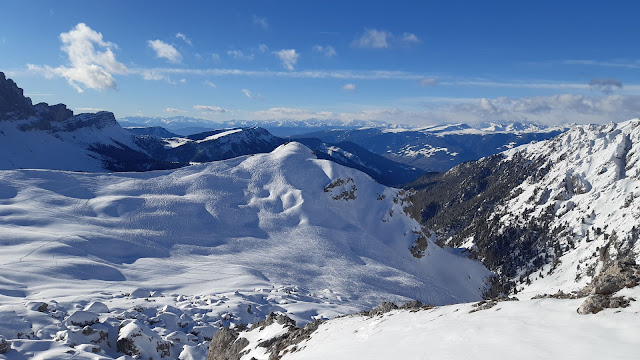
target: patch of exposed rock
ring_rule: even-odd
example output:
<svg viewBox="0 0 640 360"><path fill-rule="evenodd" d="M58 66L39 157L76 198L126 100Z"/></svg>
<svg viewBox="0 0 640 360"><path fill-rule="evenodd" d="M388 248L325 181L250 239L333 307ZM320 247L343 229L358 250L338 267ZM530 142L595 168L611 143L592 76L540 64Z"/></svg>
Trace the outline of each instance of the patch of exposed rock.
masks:
<svg viewBox="0 0 640 360"><path fill-rule="evenodd" d="M618 296L616 297L608 295L597 294L593 294L588 296L584 302L580 306L576 311L580 314L595 314L607 308L625 308L629 306L631 301L635 301L635 298L626 298L622 296Z"/></svg>
<svg viewBox="0 0 640 360"><path fill-rule="evenodd" d="M7 340L0 336L0 354L3 354L8 352L11 348L10 343L6 341Z"/></svg>
<svg viewBox="0 0 640 360"><path fill-rule="evenodd" d="M475 308L468 312L473 313L478 311L485 310L492 308L498 304L499 302L510 301L519 301L519 299L515 297L498 297L493 299L483 300L479 302L472 305Z"/></svg>
<svg viewBox="0 0 640 360"><path fill-rule="evenodd" d="M246 338L239 338L239 334L238 332L227 327L223 327L215 333L211 341L207 358L207 360L238 360L248 352L242 350L250 343Z"/></svg>
<svg viewBox="0 0 640 360"><path fill-rule="evenodd" d="M271 313L263 320L251 326L248 331L259 331L275 323L282 325L289 329L286 333L282 335L267 339L258 344L258 347L265 348L270 360L278 360L287 353L298 351L298 344L310 338L311 334L316 331L318 327L323 321L317 320L308 324L301 328L298 328L295 321L283 314L279 314ZM225 327L217 331L210 344L207 360L239 360L242 356L247 354L249 350L243 351L249 343L247 339L241 336L241 334L231 329Z"/></svg>
<svg viewBox="0 0 640 360"><path fill-rule="evenodd" d="M637 286L640 282L640 268L632 257L618 261L605 262L604 267L597 276L593 278L591 284L586 287L582 291L584 295L590 294L607 295L611 295L624 288L629 288Z"/></svg>

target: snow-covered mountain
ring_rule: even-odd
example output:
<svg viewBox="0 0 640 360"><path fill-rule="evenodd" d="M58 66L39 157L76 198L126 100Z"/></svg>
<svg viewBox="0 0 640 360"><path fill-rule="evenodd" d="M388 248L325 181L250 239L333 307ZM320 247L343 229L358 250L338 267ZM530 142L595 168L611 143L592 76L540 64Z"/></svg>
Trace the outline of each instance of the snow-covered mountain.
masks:
<svg viewBox="0 0 640 360"><path fill-rule="evenodd" d="M392 128L395 126L388 123L376 121L363 121L355 120L346 122L341 120L321 119L289 120L241 120L215 121L197 118L181 116L163 117L152 117L130 116L117 119L125 127L162 127L182 136L224 128L253 127L260 127L265 129L276 136L285 137L317 131L336 129L355 129L367 127L384 128Z"/></svg>
<svg viewBox="0 0 640 360"><path fill-rule="evenodd" d="M308 133L297 137L314 137L330 143L349 141L389 159L431 172L443 172L463 162L480 159L523 144L549 139L565 130L564 128L547 128L533 124L511 123L500 124L494 123L483 123L472 126L465 124L447 124L430 126L418 129L406 128L368 128L341 130L331 130Z"/></svg>
<svg viewBox="0 0 640 360"><path fill-rule="evenodd" d="M411 302L399 307L391 303L384 303L370 311L298 327L284 316L271 316L243 331L230 329L216 333L212 340L208 360L224 356L263 359L288 359L419 358L427 352L433 358L468 359L610 358L636 359L640 326L640 246L639 242L640 196L640 118L619 124L576 126L553 139L523 146L474 162L462 164L443 174L430 174L413 183L411 212L433 231L431 239L457 248L462 253L481 261L496 274L492 281L491 298L475 303L435 306Z"/></svg>
<svg viewBox="0 0 640 360"><path fill-rule="evenodd" d="M114 171L130 170L141 171L162 168L174 168L178 165L154 159L136 140L129 132L120 127L112 113L108 112L75 115L63 104L51 105L41 103L34 105L28 97L24 97L22 89L0 72L0 151L3 155L0 159L0 169L31 168L40 168L76 171Z"/></svg>
<svg viewBox="0 0 640 360"><path fill-rule="evenodd" d="M221 129L185 136L178 136L160 127L150 128L126 128L135 134L146 135L152 135L162 142L163 146L146 146L150 153L156 158L165 161L187 163L216 161L249 154L269 152L289 140L274 136L266 130L258 127L246 128L231 128ZM371 152L355 144L348 142L329 144L313 138L306 138L296 140L313 150L319 158L335 161L339 164L362 171L384 185L400 187L405 184L416 179L425 173L423 170L399 163L393 161ZM146 144L155 144L148 140Z"/></svg>
<svg viewBox="0 0 640 360"><path fill-rule="evenodd" d="M636 201L640 190L640 120L636 119L619 124L576 126L553 139L519 147L498 155L458 166L446 173L423 178L411 185L418 190L413 199L412 213L437 234L439 242L456 247L466 247L489 268L501 276L502 284L501 291L522 292L591 291L598 286L599 277L617 274L615 290L638 281L639 237L640 202Z"/></svg>
<svg viewBox="0 0 640 360"><path fill-rule="evenodd" d="M423 236L420 225L404 213L405 192L380 185L363 173L314 156L311 150L297 143L288 143L267 154L259 154L168 171L105 174L77 173L46 170L0 170L0 228L3 250L0 254L0 332L14 355L59 358L72 353L75 358L105 359L126 354L150 358L204 358L213 333L222 326L256 322L272 311L284 312L301 323L369 308L384 300L403 301L414 299L435 305L480 300L488 272L482 265L434 245Z"/></svg>

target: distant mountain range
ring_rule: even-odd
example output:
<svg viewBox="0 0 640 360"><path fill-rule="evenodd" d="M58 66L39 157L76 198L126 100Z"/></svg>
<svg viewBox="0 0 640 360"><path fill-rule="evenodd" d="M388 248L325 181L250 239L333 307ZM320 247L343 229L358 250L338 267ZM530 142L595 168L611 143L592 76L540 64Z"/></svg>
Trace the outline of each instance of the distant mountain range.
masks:
<svg viewBox="0 0 640 360"><path fill-rule="evenodd" d="M367 127L386 128L391 128L395 126L386 122L372 121L359 121L357 120L346 122L340 120L310 119L305 119L304 121L290 120L234 120L219 122L203 119L182 116L164 117L151 117L131 116L117 119L123 127L162 127L174 133L181 135L188 135L224 128L251 127L262 127L277 136L284 137L317 131L335 129L354 129Z"/></svg>
<svg viewBox="0 0 640 360"><path fill-rule="evenodd" d="M563 132L566 128L558 127L548 128L540 125L517 123L500 124L492 123L480 123L473 126L465 124L447 124L415 129L391 128L375 128L336 130L325 130L292 137L310 137L333 143L344 141L352 142L370 151L392 160L418 168L428 172L444 172L465 161L477 160L514 147L536 141L547 140Z"/></svg>

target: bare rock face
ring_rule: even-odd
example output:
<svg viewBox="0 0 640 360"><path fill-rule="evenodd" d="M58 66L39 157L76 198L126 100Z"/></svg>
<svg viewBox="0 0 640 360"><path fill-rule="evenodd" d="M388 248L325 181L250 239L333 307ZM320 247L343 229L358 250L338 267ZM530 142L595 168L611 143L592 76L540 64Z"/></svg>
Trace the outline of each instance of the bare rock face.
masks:
<svg viewBox="0 0 640 360"><path fill-rule="evenodd" d="M640 267L633 262L628 262L616 261L609 264L593 280L588 289L594 294L605 295L610 295L626 287L632 287L637 286L640 279Z"/></svg>
<svg viewBox="0 0 640 360"><path fill-rule="evenodd" d="M397 305L391 302L382 302L382 303L370 311L369 311L367 315L372 317L374 316L381 315L388 312L399 308L398 307Z"/></svg>
<svg viewBox="0 0 640 360"><path fill-rule="evenodd" d="M4 73L0 72L0 120L11 119L25 119L34 114L35 112L32 106L32 102L28 97L24 97L22 89L18 87L14 81L6 78Z"/></svg>
<svg viewBox="0 0 640 360"><path fill-rule="evenodd" d="M580 314L595 314L607 308L624 308L629 306L631 301L636 301L632 298L625 298L621 296L616 297L598 294L593 294L586 298L586 299L580 306L576 311Z"/></svg>
<svg viewBox="0 0 640 360"><path fill-rule="evenodd" d="M269 326L277 323L283 326L289 330L282 335L273 337L260 342L257 346L265 349L271 360L278 360L287 353L297 351L300 343L310 338L311 334L317 330L322 321L317 320L308 324L301 328L296 327L295 321L283 314L279 314L271 313L263 320L252 325L248 332L255 331L260 331ZM250 350L243 351L249 344L248 340L242 336L242 334L228 328L221 328L214 336L210 345L207 360L238 360L248 353Z"/></svg>
<svg viewBox="0 0 640 360"><path fill-rule="evenodd" d="M216 332L211 341L209 348L209 353L206 360L238 360L245 354L241 351L250 343L246 338L238 338L239 333L231 329L224 327Z"/></svg>
<svg viewBox="0 0 640 360"><path fill-rule="evenodd" d="M6 353L11 349L10 344L10 343L5 340L3 336L2 338L0 335L0 354L2 354ZM1 72L0 74L2 74Z"/></svg>

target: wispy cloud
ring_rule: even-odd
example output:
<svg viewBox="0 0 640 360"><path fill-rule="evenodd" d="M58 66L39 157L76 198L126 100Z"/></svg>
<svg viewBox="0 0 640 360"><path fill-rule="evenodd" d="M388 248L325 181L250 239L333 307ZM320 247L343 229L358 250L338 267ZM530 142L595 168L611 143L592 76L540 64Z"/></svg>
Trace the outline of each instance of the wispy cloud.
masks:
<svg viewBox="0 0 640 360"><path fill-rule="evenodd" d="M364 32L357 38L352 42L352 46L359 48L382 49L390 47L389 41L394 36L389 32L385 30L369 29L365 28Z"/></svg>
<svg viewBox="0 0 640 360"><path fill-rule="evenodd" d="M268 51L268 46L265 44L260 44L259 46L258 44L258 50L262 53L266 53L264 52Z"/></svg>
<svg viewBox="0 0 640 360"><path fill-rule="evenodd" d="M61 66L53 68L49 66L42 66L30 64L27 65L29 71L41 73L48 77L62 77L80 93L84 91L83 87L100 90L117 88L113 74L127 74L128 70L126 66L117 61L112 50L118 47L115 44L104 40L102 34L95 31L84 23L80 23L68 32L59 34L63 45L61 49L67 54L70 66Z"/></svg>
<svg viewBox="0 0 640 360"><path fill-rule="evenodd" d="M246 89L242 89L241 91L247 98L252 99L253 97L253 96L250 90Z"/></svg>
<svg viewBox="0 0 640 360"><path fill-rule="evenodd" d="M228 53L226 54L236 59L253 60L254 58L254 54L244 54L242 51L238 50L230 50L226 52Z"/></svg>
<svg viewBox="0 0 640 360"><path fill-rule="evenodd" d="M286 71L250 70L223 68L195 69L175 68L155 68L149 69L143 68L131 69L131 72L142 74L146 72L151 72L161 74L178 74L202 76L234 76L257 77L275 77L321 79L367 80L413 80L418 81L424 78L425 75L402 71L391 71L385 70L363 71L343 70L327 71Z"/></svg>
<svg viewBox="0 0 640 360"><path fill-rule="evenodd" d="M77 112L83 113L84 112L94 113L102 111L104 111L104 109L91 107L78 107L73 109Z"/></svg>
<svg viewBox="0 0 640 360"><path fill-rule="evenodd" d="M155 52L157 58L164 58L171 62L178 63L182 61L182 55L178 52L176 48L171 45L160 40L148 40L148 46L152 48Z"/></svg>
<svg viewBox="0 0 640 360"><path fill-rule="evenodd" d="M352 84L353 83L348 83L342 87L343 90L350 91L355 91L356 89L356 85Z"/></svg>
<svg viewBox="0 0 640 360"><path fill-rule="evenodd" d="M434 78L424 78L420 80L420 85L424 87L437 85L436 84L438 83L436 79Z"/></svg>
<svg viewBox="0 0 640 360"><path fill-rule="evenodd" d="M194 105L193 108L198 111L206 112L211 113L224 113L229 111L229 110L222 108L218 106L202 105Z"/></svg>
<svg viewBox="0 0 640 360"><path fill-rule="evenodd" d="M175 108L168 107L163 111L167 112L174 113L187 113L187 111Z"/></svg>
<svg viewBox="0 0 640 360"><path fill-rule="evenodd" d="M176 38L180 39L187 43L187 44L192 45L192 41L184 34L180 32L179 31L176 35Z"/></svg>
<svg viewBox="0 0 640 360"><path fill-rule="evenodd" d="M283 66L290 71L293 71L296 64L300 56L295 49L283 49L274 53L280 60Z"/></svg>
<svg viewBox="0 0 640 360"><path fill-rule="evenodd" d="M161 74L157 72L153 71L143 71L141 75L144 80L162 80L166 78Z"/></svg>
<svg viewBox="0 0 640 360"><path fill-rule="evenodd" d="M267 19L263 17L259 17L256 15L252 15L253 23L266 30L267 28L268 30L269 26Z"/></svg>
<svg viewBox="0 0 640 360"><path fill-rule="evenodd" d="M421 41L415 34L406 32L404 33L403 33L400 39L400 41L406 44L409 44L420 43Z"/></svg>
<svg viewBox="0 0 640 360"><path fill-rule="evenodd" d="M320 53L327 57L332 57L337 55L337 53L333 46L327 45L324 46L320 45L316 45L312 48L314 52Z"/></svg>
<svg viewBox="0 0 640 360"><path fill-rule="evenodd" d="M405 32L398 36L384 29L375 29L365 28L362 34L361 34L352 41L351 46L356 48L367 49L385 49L400 45L407 46L420 43L422 41L413 33Z"/></svg>
<svg viewBox="0 0 640 360"><path fill-rule="evenodd" d="M205 79L204 84L210 87L215 88L217 87L216 84L208 80L206 80Z"/></svg>
<svg viewBox="0 0 640 360"><path fill-rule="evenodd" d="M571 60L566 60L562 61L563 64L572 65L583 65L604 67L627 68L631 69L635 69L640 68L640 60L623 62L609 61L590 60L580 59L575 59Z"/></svg>

